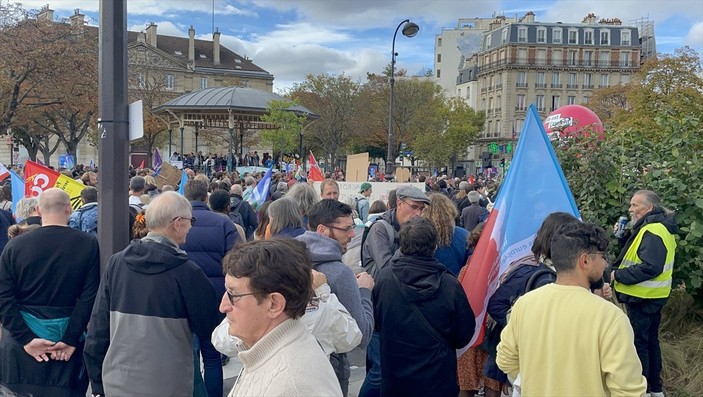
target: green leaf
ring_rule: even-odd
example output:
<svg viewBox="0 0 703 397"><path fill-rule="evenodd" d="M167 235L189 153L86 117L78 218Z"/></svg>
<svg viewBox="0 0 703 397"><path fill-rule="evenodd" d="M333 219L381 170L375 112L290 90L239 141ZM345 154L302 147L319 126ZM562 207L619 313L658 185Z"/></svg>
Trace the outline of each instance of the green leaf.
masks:
<svg viewBox="0 0 703 397"><path fill-rule="evenodd" d="M697 199L695 200L695 204L698 208L702 208L703 210L703 199Z"/></svg>

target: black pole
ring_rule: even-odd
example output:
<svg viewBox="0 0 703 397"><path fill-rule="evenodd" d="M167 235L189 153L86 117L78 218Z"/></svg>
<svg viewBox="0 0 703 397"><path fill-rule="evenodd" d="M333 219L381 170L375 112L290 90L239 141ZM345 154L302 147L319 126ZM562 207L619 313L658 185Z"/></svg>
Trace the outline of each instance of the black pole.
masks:
<svg viewBox="0 0 703 397"><path fill-rule="evenodd" d="M180 154L181 160L184 164L185 161L184 148L184 126L180 126Z"/></svg>
<svg viewBox="0 0 703 397"><path fill-rule="evenodd" d="M100 0L99 5L99 129L99 152L100 166L98 190L100 199L98 223L98 235L100 246L101 268L102 270L110 256L126 247L129 241L128 190L127 170L128 166L128 135L127 66L127 34L126 23L127 17L126 0Z"/></svg>
<svg viewBox="0 0 703 397"><path fill-rule="evenodd" d="M229 148L228 152L227 169L228 172L232 172L234 163L234 160L233 155L234 157L233 147L234 135L233 128L228 128L229 134Z"/></svg>
<svg viewBox="0 0 703 397"><path fill-rule="evenodd" d="M169 160L170 162L170 157L172 154L172 128L169 127L168 131L169 135L169 147L168 152Z"/></svg>
<svg viewBox="0 0 703 397"><path fill-rule="evenodd" d="M385 176L385 179L389 180L393 180L394 162L395 157L393 153L393 121L394 99L394 85L395 81L394 74L394 66L396 61L395 42L397 33L401 26L410 20L406 19L399 24L395 30L392 43L392 55L390 75L390 90L389 111L388 134L388 141Z"/></svg>
<svg viewBox="0 0 703 397"><path fill-rule="evenodd" d="M243 143L244 127L244 123L242 122L239 123L240 131L240 159L242 159L244 158L243 151Z"/></svg>

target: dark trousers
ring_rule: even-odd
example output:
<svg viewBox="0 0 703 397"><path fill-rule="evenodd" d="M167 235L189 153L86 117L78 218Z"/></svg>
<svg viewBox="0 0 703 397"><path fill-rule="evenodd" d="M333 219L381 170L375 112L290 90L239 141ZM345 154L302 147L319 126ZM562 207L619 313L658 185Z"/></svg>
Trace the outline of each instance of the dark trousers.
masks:
<svg viewBox="0 0 703 397"><path fill-rule="evenodd" d="M332 353L330 356L330 362L334 370L340 385L342 392L343 397L347 397L349 388L350 370L349 360L346 353Z"/></svg>
<svg viewBox="0 0 703 397"><path fill-rule="evenodd" d="M359 393L359 397L379 397L381 394L381 377L380 354L380 334L376 331L374 331L367 347L366 364L366 376Z"/></svg>
<svg viewBox="0 0 703 397"><path fill-rule="evenodd" d="M634 341L635 347L643 368L643 375L647 380L647 392L663 392L663 387L661 376L662 364L660 344L658 336L659 328L661 320L661 312L662 306L648 303L642 303L626 304L629 319L634 332Z"/></svg>
<svg viewBox="0 0 703 397"><path fill-rule="evenodd" d="M219 352L215 349L210 340L201 339L194 335L194 349L195 359L199 361L199 353L202 354L204 371L204 382L208 397L221 397L223 394L223 374L221 356ZM195 378L198 385L197 378L200 378L200 374L197 370L200 366L196 366Z"/></svg>

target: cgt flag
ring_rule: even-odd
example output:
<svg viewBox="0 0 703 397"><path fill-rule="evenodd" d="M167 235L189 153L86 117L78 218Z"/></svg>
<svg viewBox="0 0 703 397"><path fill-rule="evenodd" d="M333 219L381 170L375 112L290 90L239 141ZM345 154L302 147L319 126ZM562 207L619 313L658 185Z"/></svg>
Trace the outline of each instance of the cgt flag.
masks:
<svg viewBox="0 0 703 397"><path fill-rule="evenodd" d="M70 198L72 206L74 210L78 209L81 205L80 193L86 186L65 175L59 173L43 165L27 160L25 167L25 197L38 197L44 190L55 187L63 190L67 192Z"/></svg>
<svg viewBox="0 0 703 397"><path fill-rule="evenodd" d="M531 248L535 235L546 216L559 210L581 218L562 170L534 105L530 105L511 166L501 187L478 244L468 264L468 268L461 281L476 317L476 328L473 338L467 347L476 346L482 342L485 326L487 302L496 289L499 277L507 268L509 264L519 258L531 253Z"/></svg>
<svg viewBox="0 0 703 397"><path fill-rule="evenodd" d="M308 180L315 181L324 181L324 176L318 164L317 164L316 160L312 151L310 151L309 159L310 169L308 173Z"/></svg>

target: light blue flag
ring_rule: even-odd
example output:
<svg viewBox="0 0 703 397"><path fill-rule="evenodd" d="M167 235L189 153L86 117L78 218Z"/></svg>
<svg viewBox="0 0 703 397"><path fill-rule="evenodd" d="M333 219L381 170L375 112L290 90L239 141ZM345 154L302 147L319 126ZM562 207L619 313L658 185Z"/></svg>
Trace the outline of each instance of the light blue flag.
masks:
<svg viewBox="0 0 703 397"><path fill-rule="evenodd" d="M16 211L17 203L24 197L25 193L25 181L18 175L13 171L9 171L11 176L12 200L12 213L16 215Z"/></svg>
<svg viewBox="0 0 703 397"><path fill-rule="evenodd" d="M266 201L270 187L272 172L272 166L266 172L261 181L257 184L249 198L250 204L256 208L260 206Z"/></svg>
<svg viewBox="0 0 703 397"><path fill-rule="evenodd" d="M182 175L179 186L178 193L182 195L184 195L184 192L185 186L188 181L188 177L184 168L182 171Z"/></svg>

